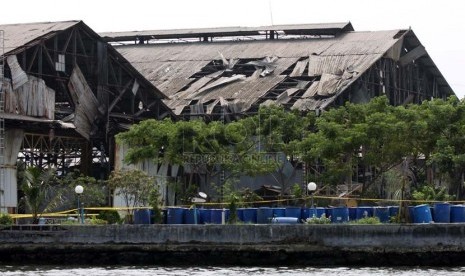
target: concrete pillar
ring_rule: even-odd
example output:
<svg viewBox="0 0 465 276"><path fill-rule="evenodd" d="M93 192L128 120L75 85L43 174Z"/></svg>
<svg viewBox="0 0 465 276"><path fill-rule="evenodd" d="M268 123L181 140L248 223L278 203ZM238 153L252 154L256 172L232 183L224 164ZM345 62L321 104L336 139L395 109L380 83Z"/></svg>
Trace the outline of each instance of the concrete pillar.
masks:
<svg viewBox="0 0 465 276"><path fill-rule="evenodd" d="M18 204L17 195L18 188L17 185L17 170L16 166L17 158L24 136L24 130L20 129L10 129L5 132L5 152L4 160L3 164L0 164L0 212L6 213L7 212L16 209Z"/></svg>

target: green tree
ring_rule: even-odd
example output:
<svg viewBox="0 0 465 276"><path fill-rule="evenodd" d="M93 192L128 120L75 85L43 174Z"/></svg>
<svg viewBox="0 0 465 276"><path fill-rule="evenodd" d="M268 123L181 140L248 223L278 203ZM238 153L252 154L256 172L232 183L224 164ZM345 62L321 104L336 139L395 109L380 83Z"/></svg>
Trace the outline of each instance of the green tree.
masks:
<svg viewBox="0 0 465 276"><path fill-rule="evenodd" d="M261 161L255 165L262 167L261 174L271 173L281 187L281 196L286 192L289 192L297 171L298 166L302 163L300 145L303 138L307 136L314 124L315 120L314 114L310 113L304 116L298 110L286 111L283 107L273 106L268 107L260 107L258 114L248 119L244 120L244 124L253 127L247 127L251 132L254 138L253 140L256 144L254 150L261 154Z"/></svg>
<svg viewBox="0 0 465 276"><path fill-rule="evenodd" d="M258 157L253 139L252 140L249 132L242 122L234 122L227 124L216 121L208 123L198 120L173 122L169 120L158 121L148 120L132 126L130 130L117 136L117 141L130 146L124 161L134 163L148 159L152 160L157 163L177 164L183 166L189 173L187 185L181 189L187 191L197 187L194 178L195 174L204 175L208 185L220 173L226 170L228 171L227 177L234 177L240 174L255 174L263 171L262 159Z"/></svg>
<svg viewBox="0 0 465 276"><path fill-rule="evenodd" d="M152 208L152 214L151 218L153 222L153 223L157 224L162 223L163 217L162 215L160 195L157 187L152 187L152 188L149 193L149 197L148 200L149 204Z"/></svg>
<svg viewBox="0 0 465 276"><path fill-rule="evenodd" d="M115 194L122 197L125 203L126 204L129 222L132 222L134 212L134 208L140 206L145 206L148 202L150 192L153 188L155 184L153 178L149 176L144 172L139 170L131 170L129 171L114 171L110 174L110 178L108 180L109 187L115 190Z"/></svg>
<svg viewBox="0 0 465 276"><path fill-rule="evenodd" d="M49 210L51 205L49 204L54 201L51 197L52 187L53 182L56 180L55 171L50 169L43 170L37 167L28 167L24 172L22 176L22 181L21 188L24 194L21 200L21 203L25 204L26 210L32 214L32 223L37 224L39 220L40 214Z"/></svg>
<svg viewBox="0 0 465 276"><path fill-rule="evenodd" d="M363 177L364 190L374 182L377 177L381 176L392 168L402 163L404 156L410 155L411 149L406 141L408 137L408 126L403 119L405 110L402 106L397 108L390 105L386 97L378 97L365 104L357 104L347 103L342 107L331 109L318 118L316 122L317 132L309 134L302 142L302 151L306 162L321 162L325 168L321 178L323 182L335 185L345 182L349 185L360 167L373 171L371 178Z"/></svg>
<svg viewBox="0 0 465 276"><path fill-rule="evenodd" d="M82 185L85 191L80 195L82 203L87 207L95 207L108 206L107 198L109 193L105 183L101 181L97 181L94 177L86 176L76 170L58 179L57 184L55 187L55 191L60 191L60 196L56 198L52 205L54 211L66 210L71 208L75 208L75 203L76 195L74 190L77 185Z"/></svg>
<svg viewBox="0 0 465 276"><path fill-rule="evenodd" d="M457 199L464 197L464 187L463 176L465 172L465 103L454 96L445 101L441 100L433 100L428 103L429 113L430 113L427 121L430 128L434 130L438 134L436 140L436 145L435 150L432 154L431 161L438 166L442 173L448 175L451 182L450 186L452 193L456 194Z"/></svg>
<svg viewBox="0 0 465 276"><path fill-rule="evenodd" d="M319 176L320 182L326 183L332 185L340 184L348 179L352 179L353 168L357 166L360 162L359 155L361 146L368 139L364 131L365 107L361 105L356 107L349 104L342 107L332 109L322 114L316 121L316 132L311 133L304 138L300 146L303 158L307 163L314 167L324 165L324 170Z"/></svg>

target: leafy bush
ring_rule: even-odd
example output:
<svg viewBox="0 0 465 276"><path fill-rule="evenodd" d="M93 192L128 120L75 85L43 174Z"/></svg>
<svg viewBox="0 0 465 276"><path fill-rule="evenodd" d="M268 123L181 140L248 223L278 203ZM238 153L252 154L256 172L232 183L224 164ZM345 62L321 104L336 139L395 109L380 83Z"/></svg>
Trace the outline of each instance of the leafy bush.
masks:
<svg viewBox="0 0 465 276"><path fill-rule="evenodd" d="M106 221L109 224L118 224L122 222L121 218L119 214L116 210L103 210L105 211L100 211L100 212L96 218L97 219Z"/></svg>
<svg viewBox="0 0 465 276"><path fill-rule="evenodd" d="M77 220L66 220L64 221L63 221L59 224L64 225L77 225L81 223L77 222Z"/></svg>
<svg viewBox="0 0 465 276"><path fill-rule="evenodd" d="M304 223L309 224L327 224L331 223L331 217L326 217L326 215L324 214L322 214L321 217L318 217L315 215L312 216L314 217L308 218L304 221Z"/></svg>
<svg viewBox="0 0 465 276"><path fill-rule="evenodd" d="M436 187L432 185L424 185L419 189L414 191L412 195L413 199L417 201L415 204L421 204L428 203L434 201L448 201L452 200L454 196L447 193L447 191L446 187Z"/></svg>
<svg viewBox="0 0 465 276"><path fill-rule="evenodd" d="M8 214L0 214L0 225L9 225L13 224L13 220L11 216Z"/></svg>
<svg viewBox="0 0 465 276"><path fill-rule="evenodd" d="M105 220L96 218L96 216L91 216L93 217L89 220L91 221L86 221L91 225L102 225L107 224L109 223Z"/></svg>
<svg viewBox="0 0 465 276"><path fill-rule="evenodd" d="M152 208L151 220L153 224L158 224L163 222L163 216L161 208L160 195L158 190L155 186L150 190L149 195L148 203Z"/></svg>
<svg viewBox="0 0 465 276"><path fill-rule="evenodd" d="M362 218L353 222L353 224L381 224L381 222L379 218L377 217L366 217Z"/></svg>

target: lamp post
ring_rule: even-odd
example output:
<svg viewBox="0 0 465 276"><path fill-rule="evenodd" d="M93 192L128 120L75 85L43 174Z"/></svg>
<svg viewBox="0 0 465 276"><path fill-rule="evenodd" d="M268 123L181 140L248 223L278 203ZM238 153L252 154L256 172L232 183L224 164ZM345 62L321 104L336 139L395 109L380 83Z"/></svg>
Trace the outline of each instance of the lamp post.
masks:
<svg viewBox="0 0 465 276"><path fill-rule="evenodd" d="M315 182L309 182L307 186L307 189L311 195L311 208L314 208L314 193L316 190L317 186Z"/></svg>
<svg viewBox="0 0 465 276"><path fill-rule="evenodd" d="M84 222L80 200L80 197L84 190L83 186L79 185L78 184L75 188L75 192L77 195L77 202L78 208L77 208L79 215L80 223L83 224Z"/></svg>

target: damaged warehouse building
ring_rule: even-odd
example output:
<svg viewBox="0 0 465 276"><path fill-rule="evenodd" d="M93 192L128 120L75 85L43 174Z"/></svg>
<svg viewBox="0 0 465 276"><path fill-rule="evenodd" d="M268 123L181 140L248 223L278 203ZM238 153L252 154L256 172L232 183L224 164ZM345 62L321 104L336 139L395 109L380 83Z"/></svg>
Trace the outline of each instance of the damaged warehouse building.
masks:
<svg viewBox="0 0 465 276"><path fill-rule="evenodd" d="M364 103L377 96L386 95L392 105L402 105L421 102L433 98L446 98L454 93L412 30L367 31L355 32L350 22L327 24L286 25L249 28L239 27L106 33L101 34L104 39L112 44L145 77L169 97L165 102L175 114L185 120L198 118L229 121L256 113L260 106L274 104L304 112L320 112L347 102ZM252 177L241 177L241 185L257 190L266 187L270 190L280 186L274 176ZM305 177L300 172L291 183L304 183ZM208 185L203 184L202 191L209 191ZM217 185L222 180L218 176Z"/></svg>
<svg viewBox="0 0 465 276"><path fill-rule="evenodd" d="M202 116L215 119L220 113L232 118L242 115L255 112L260 105L272 103L304 111L322 110L348 102L364 103L377 96L387 95L393 105L416 103L433 97L444 98L454 93L431 59L412 30L402 30L363 32L355 32L350 22L329 24L288 25L253 28L223 28L111 33L101 33L105 40L112 43L121 54L152 83L170 98L164 102L178 115L185 118Z"/></svg>
<svg viewBox="0 0 465 276"><path fill-rule="evenodd" d="M134 123L147 118L157 118L172 117L172 113L162 101L165 97L152 83L148 81L118 52L91 29L81 21L64 22L0 25L1 67L1 73L0 162L0 211L15 213L18 205L18 189L16 172L18 159L28 166L56 168L58 174L63 175L76 168L86 175L92 175L99 179L105 178L113 167L114 159L114 135Z"/></svg>
<svg viewBox="0 0 465 276"><path fill-rule="evenodd" d="M313 24L258 27L240 27L103 33L98 35L81 21L66 22L0 25L0 37L2 76L0 95L0 159L1 187L0 207L14 213L17 203L16 163L18 159L30 165L44 167L51 164L64 174L74 166L89 175L105 178L110 170L125 167L122 161L126 148L115 144L114 135L140 120L170 117L187 120L197 118L230 121L255 113L261 105L275 104L305 112L320 112L347 102L364 103L377 96L386 95L392 105L416 103L433 98L446 98L454 93L412 30L399 30L364 32L355 31L350 23ZM183 171L179 167L146 162L137 166L152 175L183 178ZM255 190L265 185L276 185L274 178L265 176L252 179L246 178L240 180ZM174 204L165 187L161 190L165 204ZM294 182L304 181L301 173Z"/></svg>

